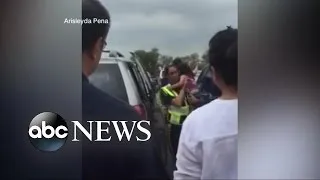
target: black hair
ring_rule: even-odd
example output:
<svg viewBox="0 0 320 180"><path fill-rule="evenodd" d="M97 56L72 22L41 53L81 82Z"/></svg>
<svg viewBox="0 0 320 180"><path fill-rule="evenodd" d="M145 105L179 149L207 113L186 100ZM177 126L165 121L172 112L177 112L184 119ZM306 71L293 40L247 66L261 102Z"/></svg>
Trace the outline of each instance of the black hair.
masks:
<svg viewBox="0 0 320 180"><path fill-rule="evenodd" d="M105 39L108 33L110 25L110 17L109 13L105 7L97 0L82 0L82 18L83 20L87 19L91 20L91 23L83 23L82 26L82 52L87 51L92 49L96 41L101 37ZM108 23L93 23L93 18L97 18L98 20L103 19L103 20L108 19Z"/></svg>
<svg viewBox="0 0 320 180"><path fill-rule="evenodd" d="M191 77L194 77L194 72L193 74L192 70L188 64L182 61L182 59L177 57L177 58L174 59L172 63L172 65L176 66L180 72L181 75L187 75Z"/></svg>
<svg viewBox="0 0 320 180"><path fill-rule="evenodd" d="M214 68L215 72L221 77L228 86L232 86L237 89L238 72L237 67L238 69L237 43L238 33L238 29L234 29L229 26L226 30L223 30L215 34L211 39L209 43L209 46L208 57L210 65Z"/></svg>
<svg viewBox="0 0 320 180"><path fill-rule="evenodd" d="M173 65L177 66L181 64L182 63L182 59L180 58L175 58L172 62Z"/></svg>
<svg viewBox="0 0 320 180"><path fill-rule="evenodd" d="M188 64L186 63L181 63L178 67L181 75L186 75L190 77L194 78L194 74L192 70Z"/></svg>
<svg viewBox="0 0 320 180"><path fill-rule="evenodd" d="M163 72L165 77L167 77L169 72L169 70L171 67L175 67L178 71L180 69L176 66L178 65L170 64L168 65L164 68L164 72Z"/></svg>

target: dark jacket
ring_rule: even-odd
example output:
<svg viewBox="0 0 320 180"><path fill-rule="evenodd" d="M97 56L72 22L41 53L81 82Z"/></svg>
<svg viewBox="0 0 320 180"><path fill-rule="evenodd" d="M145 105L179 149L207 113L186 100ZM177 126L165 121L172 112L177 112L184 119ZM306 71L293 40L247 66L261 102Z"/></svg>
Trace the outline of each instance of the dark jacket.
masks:
<svg viewBox="0 0 320 180"><path fill-rule="evenodd" d="M93 179L97 180L104 179L150 179L159 178L163 179L165 175L161 171L161 165L159 161L156 157L152 145L152 139L147 142L136 142L134 137L132 142L120 142L116 141L106 142L97 142L83 141L82 146L82 173L84 179ZM89 83L87 78L83 75L82 88L82 105L83 121L94 120L103 120L107 121L116 120L124 120L131 121L140 119L140 118L131 106L101 91ZM117 139L115 132L109 129L112 138ZM95 129L93 129L93 134L95 134ZM106 136L102 138L107 138L110 136ZM140 133L132 133L136 135Z"/></svg>

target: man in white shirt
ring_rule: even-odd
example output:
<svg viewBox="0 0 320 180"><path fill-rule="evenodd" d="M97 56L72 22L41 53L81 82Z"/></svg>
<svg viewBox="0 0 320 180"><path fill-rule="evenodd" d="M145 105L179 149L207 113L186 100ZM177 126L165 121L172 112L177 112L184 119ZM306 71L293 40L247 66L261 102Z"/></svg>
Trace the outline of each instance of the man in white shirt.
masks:
<svg viewBox="0 0 320 180"><path fill-rule="evenodd" d="M177 159L177 171L174 172L174 179L237 179L237 147L238 125L238 109L237 86L237 30L229 27L227 29L219 32L209 41L209 51L208 55L214 82L218 86L222 93L220 97L202 107L197 109L188 116L183 125L178 148Z"/></svg>

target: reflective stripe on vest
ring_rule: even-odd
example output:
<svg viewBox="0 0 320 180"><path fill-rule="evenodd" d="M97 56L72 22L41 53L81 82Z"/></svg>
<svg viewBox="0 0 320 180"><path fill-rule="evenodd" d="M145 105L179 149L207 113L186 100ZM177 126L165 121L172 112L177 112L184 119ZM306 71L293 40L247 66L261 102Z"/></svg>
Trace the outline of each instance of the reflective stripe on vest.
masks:
<svg viewBox="0 0 320 180"><path fill-rule="evenodd" d="M162 90L166 93L173 97L176 97L178 94L176 92L169 89L168 86L164 86L163 88L162 86Z"/></svg>
<svg viewBox="0 0 320 180"><path fill-rule="evenodd" d="M168 112L170 115L169 123L176 125L181 125L181 117L189 115L190 111L190 108L186 100L185 102L185 106L180 107L172 105L171 104L168 108ZM173 97L175 97L179 95L174 91L170 89L166 86L163 86L165 87L161 88L164 92Z"/></svg>

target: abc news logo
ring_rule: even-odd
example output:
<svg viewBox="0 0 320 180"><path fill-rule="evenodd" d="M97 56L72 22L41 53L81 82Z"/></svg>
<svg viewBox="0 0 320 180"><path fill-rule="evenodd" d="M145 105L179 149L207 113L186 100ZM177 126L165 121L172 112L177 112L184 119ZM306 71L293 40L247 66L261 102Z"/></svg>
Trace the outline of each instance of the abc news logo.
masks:
<svg viewBox="0 0 320 180"><path fill-rule="evenodd" d="M113 140L119 141L123 141L125 136L128 142L132 140L133 132L136 130L146 135L146 137L141 137L135 136L134 140L139 141L148 141L151 137L151 132L145 127L141 125L146 124L150 126L150 121L148 121L87 121L89 124L89 128L86 129L82 124L77 121L71 121L73 125L73 137L72 141L80 141L77 136L77 132L82 133L89 141L106 142ZM49 112L44 112L34 117L29 126L28 132L30 141L32 145L36 148L41 151L56 151L62 147L65 143L68 138L69 133L67 124L65 120L59 115L55 113ZM110 135L110 129L114 129L117 137L115 138ZM97 138L93 140L94 130L93 132L94 127L96 129L95 134ZM102 135L103 133L109 135L107 138L103 138ZM133 127L127 127L131 125Z"/></svg>

